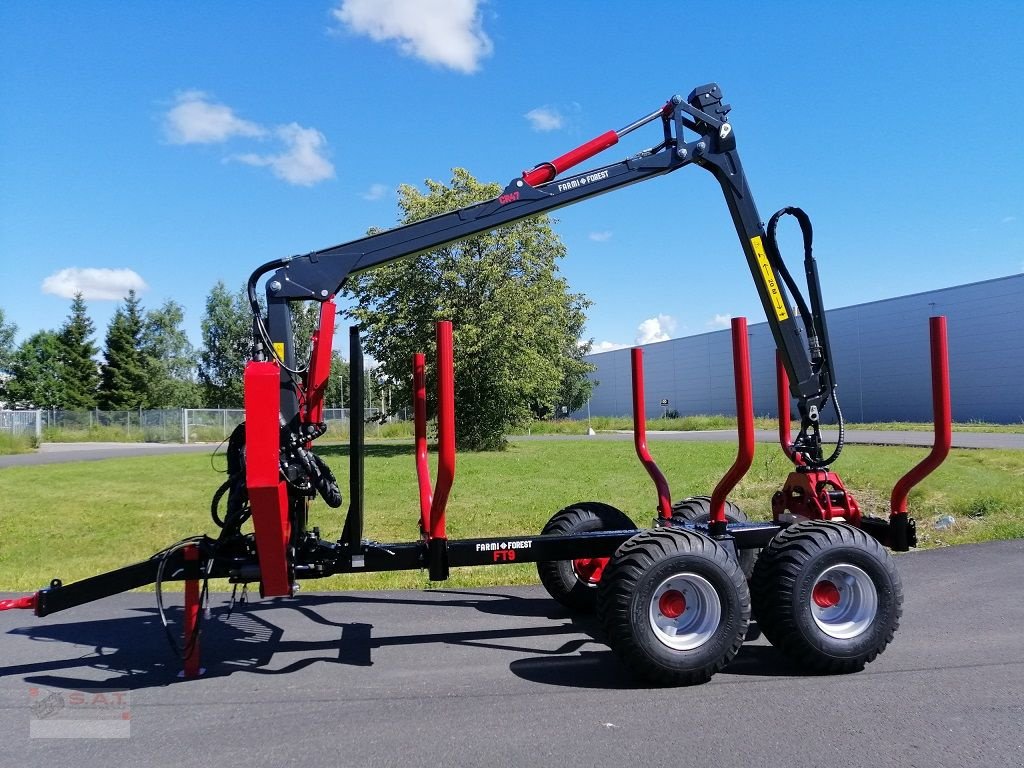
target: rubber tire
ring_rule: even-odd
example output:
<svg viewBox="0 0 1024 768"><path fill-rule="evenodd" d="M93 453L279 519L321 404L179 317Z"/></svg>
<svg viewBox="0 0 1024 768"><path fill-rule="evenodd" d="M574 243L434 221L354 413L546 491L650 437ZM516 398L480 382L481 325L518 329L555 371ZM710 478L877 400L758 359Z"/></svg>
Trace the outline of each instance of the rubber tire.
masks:
<svg viewBox="0 0 1024 768"><path fill-rule="evenodd" d="M556 513L543 528L541 535L570 535L587 532L617 530L636 530L636 525L624 512L610 505L599 502L581 502L569 506ZM581 580L575 571L571 560L555 561L538 561L537 568L541 582L551 597L573 612L582 613L594 613L597 596L597 585Z"/></svg>
<svg viewBox="0 0 1024 768"><path fill-rule="evenodd" d="M897 631L902 613L903 591L901 579L891 556L876 540L863 531L846 524L823 521L802 521L780 532L762 552L757 562L751 581L754 615L764 636L800 666L819 673L846 673L858 671L882 653ZM839 563L848 563L862 569L870 578L877 592L878 604L875 619L867 629L854 638L840 639L829 636L815 624L810 610L811 590L819 575L828 568Z"/></svg>
<svg viewBox="0 0 1024 768"><path fill-rule="evenodd" d="M693 531L671 528L661 528L641 532L620 546L612 558L598 587L597 611L612 650L636 675L655 685L688 685L704 683L733 659L744 642L751 614L751 604L746 580L738 565L726 549L710 538ZM713 636L701 646L690 650L671 649L658 639L651 625L648 609L654 593L667 577L682 573L693 573L701 576L713 586L721 601L722 619Z"/></svg>
<svg viewBox="0 0 1024 768"><path fill-rule="evenodd" d="M673 504L671 508L673 524L682 523L704 523L710 521L711 497L707 496L695 496L686 498ZM738 562L747 580L751 577L758 554L760 550L750 549L737 549ZM749 519L736 503L726 500L725 505L725 515L728 522L749 522Z"/></svg>

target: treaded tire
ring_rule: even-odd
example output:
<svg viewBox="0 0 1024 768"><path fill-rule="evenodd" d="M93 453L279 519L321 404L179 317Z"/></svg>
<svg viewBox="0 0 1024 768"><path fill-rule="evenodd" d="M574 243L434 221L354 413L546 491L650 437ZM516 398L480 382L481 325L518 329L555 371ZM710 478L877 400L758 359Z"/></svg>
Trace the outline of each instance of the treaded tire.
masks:
<svg viewBox="0 0 1024 768"><path fill-rule="evenodd" d="M562 509L551 518L542 530L541 535L569 535L587 532L622 530L636 530L636 525L624 512L610 505L599 502L581 502ZM584 578L576 571L575 560L539 561L537 565L538 574L543 585L551 597L573 612L591 613L595 610L598 583Z"/></svg>
<svg viewBox="0 0 1024 768"><path fill-rule="evenodd" d="M671 508L673 524L682 523L704 523L710 520L711 497L702 495L686 498L673 504ZM759 550L751 549L737 549L737 555L739 564L746 578L750 579ZM749 519L739 506L726 499L725 506L725 514L728 522L749 522Z"/></svg>
<svg viewBox="0 0 1024 768"><path fill-rule="evenodd" d="M876 540L861 530L845 524L823 521L803 521L781 531L761 553L750 581L754 614L760 629L768 640L804 668L820 673L845 673L858 671L882 653L897 631L902 613L903 592L901 579L891 556ZM833 571L847 577L849 584L834 593L838 600L841 593L850 605L842 622L838 619L821 622L826 616L815 599L816 585L827 580ZM842 604L830 610L842 613Z"/></svg>
<svg viewBox="0 0 1024 768"><path fill-rule="evenodd" d="M609 562L598 588L597 612L613 652L638 676L655 685L691 685L705 682L734 658L743 644L751 614L750 598L746 581L738 565L726 549L713 540L696 532L670 528L642 531L620 546ZM689 636L698 638L682 648L669 646L673 638L663 639L654 625L662 607L656 597L677 580L703 586L704 594L700 595L700 588L686 591L685 609L708 615L711 619ZM694 629L693 625L680 628L680 635ZM685 621L685 611L679 618Z"/></svg>

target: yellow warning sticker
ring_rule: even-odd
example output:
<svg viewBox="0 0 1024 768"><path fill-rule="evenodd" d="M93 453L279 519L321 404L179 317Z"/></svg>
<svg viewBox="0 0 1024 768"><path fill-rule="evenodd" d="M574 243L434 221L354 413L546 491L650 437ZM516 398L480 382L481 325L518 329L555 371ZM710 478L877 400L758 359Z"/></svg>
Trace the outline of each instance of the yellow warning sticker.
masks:
<svg viewBox="0 0 1024 768"><path fill-rule="evenodd" d="M276 357L280 360L284 361L285 351L285 342L274 342L273 345Z"/></svg>
<svg viewBox="0 0 1024 768"><path fill-rule="evenodd" d="M776 316L780 322L789 318L782 293L768 259L760 236L751 237L751 242L766 288L771 299Z"/></svg>

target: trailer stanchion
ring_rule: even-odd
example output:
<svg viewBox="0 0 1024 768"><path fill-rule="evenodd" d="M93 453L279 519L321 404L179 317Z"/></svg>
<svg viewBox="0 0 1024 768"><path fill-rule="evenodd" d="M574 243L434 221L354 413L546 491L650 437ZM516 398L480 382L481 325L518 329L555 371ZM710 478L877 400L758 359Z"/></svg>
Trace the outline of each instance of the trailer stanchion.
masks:
<svg viewBox="0 0 1024 768"><path fill-rule="evenodd" d="M791 434L791 396L788 376L780 353L776 350L777 407L779 440L784 453L795 464L799 465L803 463L802 457L794 451Z"/></svg>
<svg viewBox="0 0 1024 768"><path fill-rule="evenodd" d="M640 347L631 348L634 442L637 455L656 486L658 498L658 513L661 520L671 520L672 516L670 490L667 480L653 459L647 446L643 361L643 352Z"/></svg>
<svg viewBox="0 0 1024 768"><path fill-rule="evenodd" d="M896 551L906 551L916 543L916 534L908 521L907 500L910 490L941 464L948 455L952 442L951 412L946 318L942 315L929 318L934 429L935 438L931 452L896 483L892 491L890 503L890 547Z"/></svg>
<svg viewBox="0 0 1024 768"><path fill-rule="evenodd" d="M425 355L421 353L413 353L413 386L416 465L419 495L421 534L427 539L430 534L431 510L433 495L429 471L427 437Z"/></svg>
<svg viewBox="0 0 1024 768"><path fill-rule="evenodd" d="M185 584L184 614L183 627L183 646L184 650L183 659L183 677L187 679L197 678L205 671L200 667L200 646L199 625L200 597L199 582L198 578L187 578ZM184 549L184 558L187 566L193 566L198 563L199 554L197 546L191 545Z"/></svg>
<svg viewBox="0 0 1024 768"><path fill-rule="evenodd" d="M431 505L428 550L428 569L431 580L440 581L448 578L448 561L445 511L449 493L454 479L455 469L454 369L452 325L450 321L439 321L436 328L438 384L438 472Z"/></svg>
<svg viewBox="0 0 1024 768"><path fill-rule="evenodd" d="M733 360L739 444L737 456L732 466L716 486L712 495L709 528L709 533L715 537L727 534L727 521L725 513L725 502L728 495L747 472L752 464L755 448L753 411L748 339L746 318L739 317L731 320Z"/></svg>

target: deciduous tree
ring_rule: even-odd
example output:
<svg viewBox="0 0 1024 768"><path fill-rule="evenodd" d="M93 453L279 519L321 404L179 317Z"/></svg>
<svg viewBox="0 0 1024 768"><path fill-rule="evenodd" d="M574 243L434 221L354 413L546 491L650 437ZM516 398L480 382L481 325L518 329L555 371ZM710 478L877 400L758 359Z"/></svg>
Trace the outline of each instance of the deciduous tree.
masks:
<svg viewBox="0 0 1024 768"><path fill-rule="evenodd" d="M506 432L530 419L532 413L551 413L568 392L576 402L589 389L579 339L589 301L583 295L570 292L557 267L566 250L547 216L522 221L351 278L346 289L356 304L348 313L366 329L365 350L381 364L380 375L394 385L393 409L409 404L411 352L433 350L434 321L452 319L455 333L456 434L460 448L480 450L504 448ZM450 185L428 180L426 193L407 185L398 190L402 225L495 197L501 191L497 185L480 183L467 171L455 168Z"/></svg>

